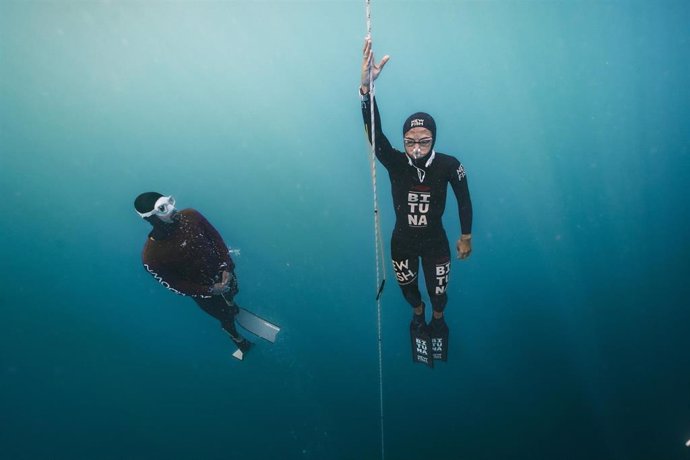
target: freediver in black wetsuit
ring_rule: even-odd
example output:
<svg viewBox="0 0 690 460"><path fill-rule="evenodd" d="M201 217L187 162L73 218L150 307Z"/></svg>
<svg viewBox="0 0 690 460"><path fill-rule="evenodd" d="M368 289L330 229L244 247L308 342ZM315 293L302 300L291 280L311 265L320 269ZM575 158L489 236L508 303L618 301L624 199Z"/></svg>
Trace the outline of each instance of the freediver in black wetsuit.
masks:
<svg viewBox="0 0 690 460"><path fill-rule="evenodd" d="M457 200L462 233L456 243L457 256L460 260L468 258L471 252L472 207L466 174L463 166L455 157L434 151L436 128L434 119L426 113L418 112L410 116L403 125L403 138L405 153L393 148L381 129L381 121L375 98L369 94L370 78L376 79L389 59L386 55L378 65L374 62L371 39L366 39L364 45L360 92L362 112L366 131L371 143L371 105L373 100L375 116L375 155L389 173L396 221L391 241L391 255L397 280L405 298L415 311L410 326L412 342L413 360L433 366L433 359L447 360L448 330L444 318L450 269L450 252L449 243L441 221L445 209L447 190L449 183ZM419 261L420 257L433 314L428 326L425 321L425 305L422 300L418 285Z"/></svg>

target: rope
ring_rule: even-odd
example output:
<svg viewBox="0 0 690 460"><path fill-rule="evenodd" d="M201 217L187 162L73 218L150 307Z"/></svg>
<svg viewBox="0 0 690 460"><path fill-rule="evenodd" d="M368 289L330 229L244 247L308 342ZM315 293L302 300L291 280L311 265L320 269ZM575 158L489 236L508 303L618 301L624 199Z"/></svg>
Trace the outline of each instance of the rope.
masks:
<svg viewBox="0 0 690 460"><path fill-rule="evenodd" d="M373 192L374 221L375 231L376 282L377 290L376 298L377 308L378 359L379 369L379 390L380 412L381 456L381 460L385 459L384 418L383 395L383 372L382 339L381 295L386 281L385 274L385 268L383 265L385 258L381 233L380 217L378 207L376 177L376 148L374 107L373 102L374 93L373 62L370 62L369 69L369 86L371 139L370 162ZM365 0L366 5L367 37L371 38L371 0Z"/></svg>

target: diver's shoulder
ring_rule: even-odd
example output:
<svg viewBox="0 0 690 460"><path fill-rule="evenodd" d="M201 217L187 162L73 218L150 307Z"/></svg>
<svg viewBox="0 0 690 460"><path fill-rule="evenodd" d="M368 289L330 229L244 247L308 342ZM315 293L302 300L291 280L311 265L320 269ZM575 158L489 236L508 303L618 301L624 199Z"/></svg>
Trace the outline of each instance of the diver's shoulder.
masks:
<svg viewBox="0 0 690 460"><path fill-rule="evenodd" d="M461 162L460 161L456 156L455 156L435 151L435 156L437 161L442 164L455 165Z"/></svg>
<svg viewBox="0 0 690 460"><path fill-rule="evenodd" d="M179 213L184 217L193 220L199 220L199 218L203 218L203 216L200 212L195 209L191 208L186 208L179 211Z"/></svg>

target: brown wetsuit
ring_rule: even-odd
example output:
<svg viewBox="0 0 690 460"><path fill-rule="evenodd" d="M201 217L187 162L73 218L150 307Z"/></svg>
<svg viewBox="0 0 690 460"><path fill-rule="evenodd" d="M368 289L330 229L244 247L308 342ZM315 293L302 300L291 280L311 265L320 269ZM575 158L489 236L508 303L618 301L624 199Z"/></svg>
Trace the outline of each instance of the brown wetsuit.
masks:
<svg viewBox="0 0 690 460"><path fill-rule="evenodd" d="M236 278L234 274L234 265L226 245L218 231L195 209L185 209L174 214L173 223L157 225L150 233L142 253L142 260L144 267L160 284L179 295L192 297L203 310L220 321L223 328L236 340L241 339L235 328L234 319L237 309L232 300L238 291ZM221 280L223 270L231 273L230 290L222 295L213 295L211 291L213 284Z"/></svg>

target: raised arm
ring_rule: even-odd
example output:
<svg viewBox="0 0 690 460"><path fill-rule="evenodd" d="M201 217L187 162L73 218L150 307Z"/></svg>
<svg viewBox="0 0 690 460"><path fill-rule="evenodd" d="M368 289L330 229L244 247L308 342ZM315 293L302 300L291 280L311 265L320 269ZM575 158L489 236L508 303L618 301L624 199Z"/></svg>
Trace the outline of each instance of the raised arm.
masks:
<svg viewBox="0 0 690 460"><path fill-rule="evenodd" d="M388 60L389 56L385 56L377 66L374 61L371 39L367 38L364 45L362 66L361 71L361 84L359 90L362 102L361 107L363 119L367 136L370 143L372 142L371 115L371 104L373 104L375 129L376 155L380 162L388 169L398 157L402 158L393 148L383 132L381 126L381 119L377 104L373 94L370 94L371 82L377 78Z"/></svg>

